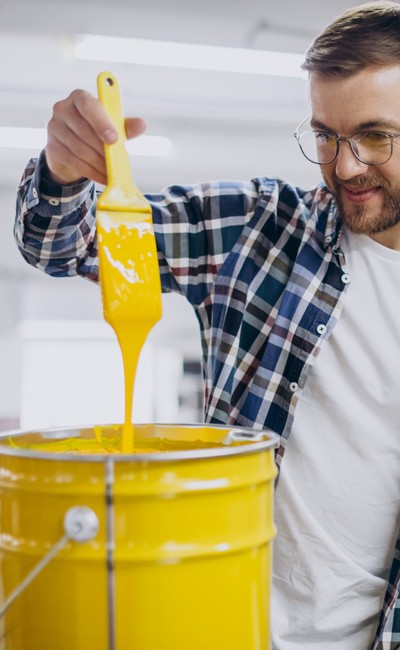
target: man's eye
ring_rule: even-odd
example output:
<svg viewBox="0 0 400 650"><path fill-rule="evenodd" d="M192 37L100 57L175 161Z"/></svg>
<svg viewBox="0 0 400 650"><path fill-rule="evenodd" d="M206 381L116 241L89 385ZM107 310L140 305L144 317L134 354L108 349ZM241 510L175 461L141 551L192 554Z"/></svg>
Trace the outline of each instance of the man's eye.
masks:
<svg viewBox="0 0 400 650"><path fill-rule="evenodd" d="M360 134L357 138L362 145L367 146L372 146L370 147L382 145L389 143L390 139L387 134L380 132L365 132L367 133Z"/></svg>
<svg viewBox="0 0 400 650"><path fill-rule="evenodd" d="M324 145L331 144L335 142L335 138L331 135L327 133L321 132L316 132L315 135L316 141L319 146Z"/></svg>

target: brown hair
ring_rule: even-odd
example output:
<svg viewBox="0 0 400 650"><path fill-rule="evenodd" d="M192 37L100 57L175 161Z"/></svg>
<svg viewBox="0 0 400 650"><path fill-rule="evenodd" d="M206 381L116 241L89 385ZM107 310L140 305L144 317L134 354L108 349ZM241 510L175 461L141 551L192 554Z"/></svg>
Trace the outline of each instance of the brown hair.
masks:
<svg viewBox="0 0 400 650"><path fill-rule="evenodd" d="M315 39L307 51L302 68L309 72L318 72L327 76L348 76L368 66L380 66L400 64L400 4L394 1L382 0L383 1L366 3L351 9L335 20Z"/></svg>

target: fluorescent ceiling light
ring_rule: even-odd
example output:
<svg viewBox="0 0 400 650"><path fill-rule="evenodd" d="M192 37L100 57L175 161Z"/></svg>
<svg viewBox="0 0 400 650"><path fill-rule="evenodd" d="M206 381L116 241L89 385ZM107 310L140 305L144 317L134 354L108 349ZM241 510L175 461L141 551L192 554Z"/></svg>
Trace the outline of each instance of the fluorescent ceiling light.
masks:
<svg viewBox="0 0 400 650"><path fill-rule="evenodd" d="M5 148L35 150L39 151L43 149L46 143L47 139L46 129L34 128L12 127L0 127L0 147ZM172 143L169 138L161 136L149 136L143 135L136 139L126 143L128 154L132 156L143 156L166 157L172 152Z"/></svg>
<svg viewBox="0 0 400 650"><path fill-rule="evenodd" d="M214 46L131 38L83 34L76 36L74 48L75 55L77 59L171 67L266 75L284 76L305 78L306 74L300 68L305 57L301 54L251 49Z"/></svg>

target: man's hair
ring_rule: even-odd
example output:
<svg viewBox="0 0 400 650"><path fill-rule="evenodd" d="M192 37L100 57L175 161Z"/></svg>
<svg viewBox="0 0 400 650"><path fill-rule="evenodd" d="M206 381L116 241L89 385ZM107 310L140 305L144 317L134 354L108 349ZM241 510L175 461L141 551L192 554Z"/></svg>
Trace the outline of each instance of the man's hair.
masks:
<svg viewBox="0 0 400 650"><path fill-rule="evenodd" d="M325 28L323 32L315 39L307 51L302 68L309 72L317 72L326 76L349 76L366 67L373 66L379 67L389 65L400 64L400 4L394 1L382 0L383 1L366 3L351 9L338 18Z"/></svg>

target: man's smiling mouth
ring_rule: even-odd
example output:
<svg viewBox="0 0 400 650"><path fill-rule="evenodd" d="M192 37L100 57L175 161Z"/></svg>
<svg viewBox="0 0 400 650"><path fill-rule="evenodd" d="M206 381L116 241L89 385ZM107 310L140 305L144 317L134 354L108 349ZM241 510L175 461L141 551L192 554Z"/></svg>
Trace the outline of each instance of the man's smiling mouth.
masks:
<svg viewBox="0 0 400 650"><path fill-rule="evenodd" d="M368 200L372 198L382 190L382 186L378 185L371 187L361 187L349 185L341 184L340 187L347 198L352 201L356 203L360 203Z"/></svg>

